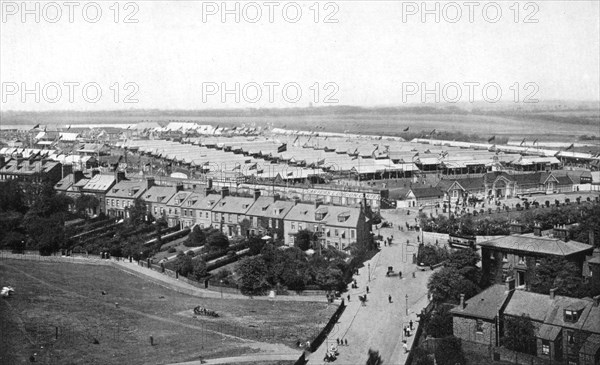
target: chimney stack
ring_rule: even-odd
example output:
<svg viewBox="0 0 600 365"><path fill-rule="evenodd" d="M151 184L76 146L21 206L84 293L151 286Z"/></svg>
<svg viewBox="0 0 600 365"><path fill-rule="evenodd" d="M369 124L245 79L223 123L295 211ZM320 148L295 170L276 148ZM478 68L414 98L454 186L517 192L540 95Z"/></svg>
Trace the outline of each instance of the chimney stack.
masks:
<svg viewBox="0 0 600 365"><path fill-rule="evenodd" d="M126 180L125 176L125 172L123 171L116 171L116 181L117 183L122 181Z"/></svg>
<svg viewBox="0 0 600 365"><path fill-rule="evenodd" d="M515 290L515 281L514 277L510 276L512 277L507 277L505 284L506 291L507 293Z"/></svg>
<svg viewBox="0 0 600 365"><path fill-rule="evenodd" d="M542 235L542 228L540 223L539 222L535 222L534 226L534 230L533 231L535 236L541 237Z"/></svg>
<svg viewBox="0 0 600 365"><path fill-rule="evenodd" d="M155 185L155 178L152 176L150 176L146 178L146 190L149 190L151 187Z"/></svg>
<svg viewBox="0 0 600 365"><path fill-rule="evenodd" d="M253 195L254 201L255 201L259 198L261 194L261 190L259 189L255 189Z"/></svg>
<svg viewBox="0 0 600 365"><path fill-rule="evenodd" d="M460 309L464 309L466 307L465 300L465 294L460 294Z"/></svg>
<svg viewBox="0 0 600 365"><path fill-rule="evenodd" d="M555 298L555 293L557 289L558 288L553 288L551 289L550 290L549 295L551 300L554 300Z"/></svg>
<svg viewBox="0 0 600 365"><path fill-rule="evenodd" d="M184 187L183 183L179 182L178 182L175 187L177 192L183 191L183 187Z"/></svg>
<svg viewBox="0 0 600 365"><path fill-rule="evenodd" d="M279 193L275 193L273 196L273 201L277 201L281 200L280 194Z"/></svg>
<svg viewBox="0 0 600 365"><path fill-rule="evenodd" d="M321 204L322 206L323 202L322 198L316 198L314 204L315 208L318 208Z"/></svg>
<svg viewBox="0 0 600 365"><path fill-rule="evenodd" d="M229 188L227 187L222 187L221 192L221 197L224 198L228 196L229 196Z"/></svg>
<svg viewBox="0 0 600 365"><path fill-rule="evenodd" d="M212 190L213 188L213 180L212 178L208 178L208 183L207 188L208 190Z"/></svg>
<svg viewBox="0 0 600 365"><path fill-rule="evenodd" d="M297 196L295 196L293 197L294 205L296 205L300 202L300 198Z"/></svg>
<svg viewBox="0 0 600 365"><path fill-rule="evenodd" d="M100 174L100 171L96 169L92 170L92 177L96 176L96 175Z"/></svg>
<svg viewBox="0 0 600 365"><path fill-rule="evenodd" d="M78 171L80 170L73 172L74 177L73 178L73 183L77 183L78 182L82 179L84 178L84 176L83 171Z"/></svg>
<svg viewBox="0 0 600 365"><path fill-rule="evenodd" d="M600 304L600 295L596 295L598 296L594 296L593 299L594 304L592 304L596 307L598 307Z"/></svg>
<svg viewBox="0 0 600 365"><path fill-rule="evenodd" d="M554 228L553 233L554 231L554 237L564 241L567 242L569 239L569 232L566 226L567 225L555 225Z"/></svg>
<svg viewBox="0 0 600 365"><path fill-rule="evenodd" d="M513 234L522 234L524 230L524 227L518 221L514 220L513 220L510 225L510 233Z"/></svg>

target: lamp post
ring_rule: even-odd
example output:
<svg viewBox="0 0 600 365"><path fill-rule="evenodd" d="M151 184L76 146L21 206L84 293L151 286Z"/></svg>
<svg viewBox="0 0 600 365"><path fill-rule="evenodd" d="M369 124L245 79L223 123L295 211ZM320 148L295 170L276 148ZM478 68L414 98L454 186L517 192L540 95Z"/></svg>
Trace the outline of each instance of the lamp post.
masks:
<svg viewBox="0 0 600 365"><path fill-rule="evenodd" d="M220 285L220 287L221 299L223 299L223 280L220 280L221 287Z"/></svg>
<svg viewBox="0 0 600 365"><path fill-rule="evenodd" d="M406 311L406 316L408 316L408 294L406 294L405 297L405 302L406 304L405 303Z"/></svg>
<svg viewBox="0 0 600 365"><path fill-rule="evenodd" d="M368 263L368 280L370 283L370 263Z"/></svg>

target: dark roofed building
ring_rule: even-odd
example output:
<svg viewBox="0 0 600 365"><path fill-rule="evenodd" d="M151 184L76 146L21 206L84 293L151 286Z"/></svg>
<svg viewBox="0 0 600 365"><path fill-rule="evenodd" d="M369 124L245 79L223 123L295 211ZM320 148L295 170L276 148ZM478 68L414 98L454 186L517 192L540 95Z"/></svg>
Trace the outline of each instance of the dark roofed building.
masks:
<svg viewBox="0 0 600 365"><path fill-rule="evenodd" d="M430 205L436 205L442 202L444 195L443 191L436 187L411 187L405 197L405 206L410 207L416 207Z"/></svg>
<svg viewBox="0 0 600 365"><path fill-rule="evenodd" d="M569 232L567 228L562 226L556 226L553 232L553 236L542 236L541 229L536 229L534 233L522 234L514 234L478 243L481 248L483 274L495 283L503 283L507 277L514 277L518 288L527 288L531 280L535 266L544 258L562 258L574 263L581 271L586 257L592 254L594 246L568 239ZM513 223L511 230L515 232L520 232L518 223Z"/></svg>

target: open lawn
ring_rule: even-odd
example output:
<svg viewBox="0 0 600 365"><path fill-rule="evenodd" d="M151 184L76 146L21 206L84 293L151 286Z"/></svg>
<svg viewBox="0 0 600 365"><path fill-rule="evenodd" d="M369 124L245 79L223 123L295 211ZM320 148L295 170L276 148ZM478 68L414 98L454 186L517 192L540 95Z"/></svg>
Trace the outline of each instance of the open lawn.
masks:
<svg viewBox="0 0 600 365"><path fill-rule="evenodd" d="M0 263L0 285L13 285L17 291L13 297L0 300L0 364L25 363L34 352L38 363L48 364L162 364L196 360L200 358L214 358L237 356L259 352L282 353L294 353L296 340L312 340L334 311L335 307L322 303L200 298L179 293L123 272L114 267L65 263L38 262L4 259ZM219 319L193 315L193 309L197 305L218 312ZM150 345L151 335L155 345Z"/></svg>

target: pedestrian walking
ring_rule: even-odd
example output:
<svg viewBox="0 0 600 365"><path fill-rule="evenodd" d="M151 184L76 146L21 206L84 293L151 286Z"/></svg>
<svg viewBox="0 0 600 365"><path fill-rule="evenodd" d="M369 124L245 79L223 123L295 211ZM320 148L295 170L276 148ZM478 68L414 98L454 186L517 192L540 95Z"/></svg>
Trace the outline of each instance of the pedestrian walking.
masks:
<svg viewBox="0 0 600 365"><path fill-rule="evenodd" d="M335 340L337 341L337 345L340 345L340 339L338 338Z"/></svg>
<svg viewBox="0 0 600 365"><path fill-rule="evenodd" d="M347 297L347 301L350 302L350 296L348 293Z"/></svg>
<svg viewBox="0 0 600 365"><path fill-rule="evenodd" d="M388 295L388 299L389 303L392 303L392 299L391 295Z"/></svg>
<svg viewBox="0 0 600 365"><path fill-rule="evenodd" d="M369 288L367 285L366 289L367 295L369 292Z"/></svg>
<svg viewBox="0 0 600 365"><path fill-rule="evenodd" d="M409 352L408 347L406 340L403 340L403 345L404 353L408 353Z"/></svg>
<svg viewBox="0 0 600 365"><path fill-rule="evenodd" d="M345 346L348 346L348 342L347 339L344 339L344 342Z"/></svg>
<svg viewBox="0 0 600 365"><path fill-rule="evenodd" d="M412 330L413 328L413 322L411 319L409 322L410 329Z"/></svg>

